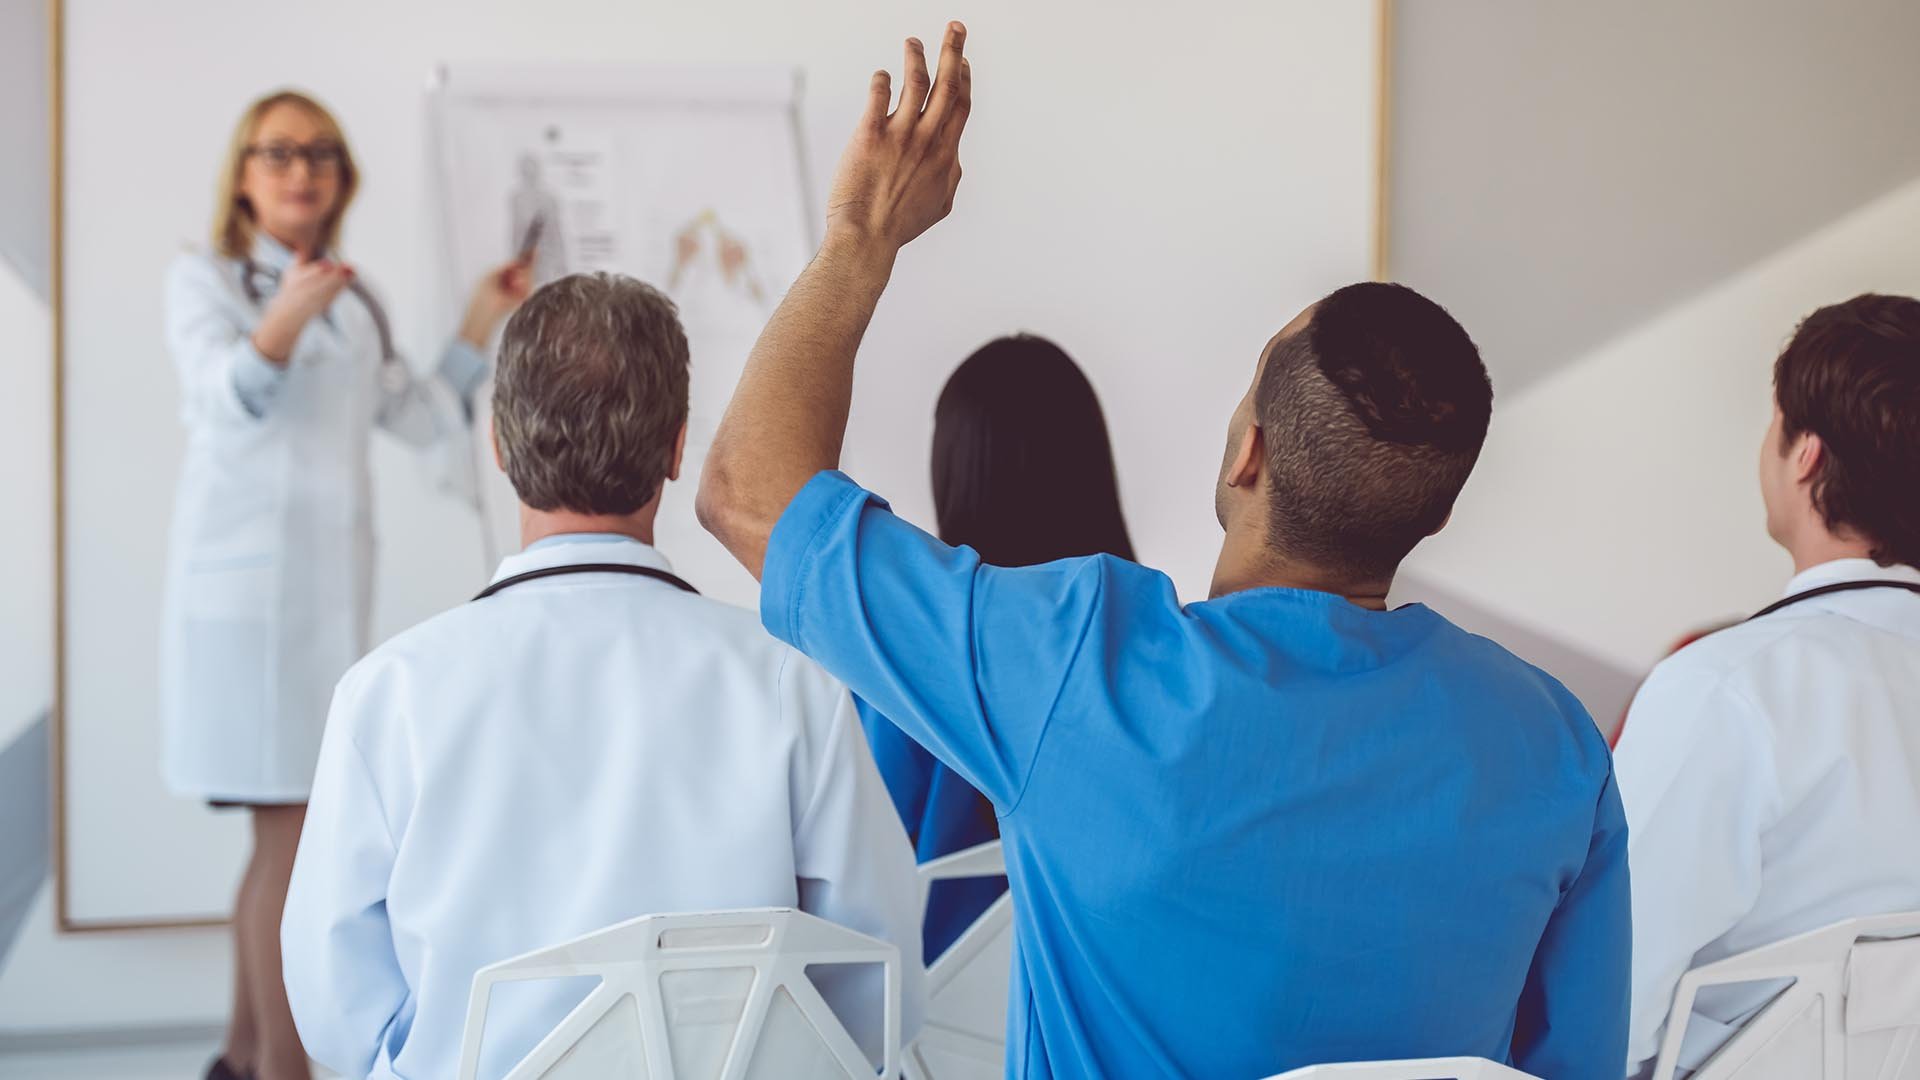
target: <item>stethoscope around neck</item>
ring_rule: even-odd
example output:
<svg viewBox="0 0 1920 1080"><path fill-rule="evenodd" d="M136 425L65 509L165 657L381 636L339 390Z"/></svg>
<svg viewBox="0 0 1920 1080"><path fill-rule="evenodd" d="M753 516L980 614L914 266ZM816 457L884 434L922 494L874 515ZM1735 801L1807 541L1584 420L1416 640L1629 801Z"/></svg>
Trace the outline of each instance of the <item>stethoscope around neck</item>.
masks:
<svg viewBox="0 0 1920 1080"><path fill-rule="evenodd" d="M667 571L652 567L625 563L583 563L559 565L536 569L516 574L492 583L474 597L474 601L483 600L513 586L535 580L563 575L612 573L638 576L664 582L690 594L699 595L698 590L688 582Z"/></svg>
<svg viewBox="0 0 1920 1080"><path fill-rule="evenodd" d="M1888 579L1867 579L1835 583L1806 590L1770 604L1744 621L1753 621L1785 608L1819 597L1842 592L1888 588L1901 589L1920 594L1920 584Z"/></svg>

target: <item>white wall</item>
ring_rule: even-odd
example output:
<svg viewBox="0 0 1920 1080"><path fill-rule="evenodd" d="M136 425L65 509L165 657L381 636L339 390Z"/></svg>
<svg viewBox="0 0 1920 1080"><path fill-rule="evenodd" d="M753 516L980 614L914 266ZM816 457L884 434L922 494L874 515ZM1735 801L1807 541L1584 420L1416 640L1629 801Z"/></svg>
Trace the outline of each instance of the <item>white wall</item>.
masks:
<svg viewBox="0 0 1920 1080"><path fill-rule="evenodd" d="M51 514L52 504L50 321L47 306L10 264L0 260L0 504L16 527L0 529L0 565L11 569L0 577L0 747L10 742L46 707L50 697L52 654Z"/></svg>
<svg viewBox="0 0 1920 1080"><path fill-rule="evenodd" d="M52 505L50 318L44 303L6 263L0 262L0 433L0 504L19 527L0 529L0 600L0 746L10 742L52 700L52 562L50 513ZM203 931L158 934L61 936L55 934L51 887L44 889L0 975L0 1035L36 1030L204 1022L216 1016L227 989L228 948L223 934Z"/></svg>
<svg viewBox="0 0 1920 1080"><path fill-rule="evenodd" d="M1338 2L1245 5L1221 0L1182 6L1172 27L1164 5L959 0L951 4L657 3L345 0L322 8L272 9L232 0L165 6L69 0L69 279L100 297L75 343L121 367L163 409L174 395L156 338L159 270L180 244L203 233L213 165L227 125L245 97L283 82L312 88L340 113L369 173L348 234L352 253L389 292L403 345L424 355L442 330L424 318L437 291L421 91L433 63L459 59L799 63L809 76L803 117L818 197L875 65L896 65L900 35L935 35L944 17L965 17L973 28L977 102L964 153L968 173L954 218L907 252L867 341L847 465L911 517L931 519L924 469L932 402L946 371L984 338L1018 328L1051 334L1087 366L1107 405L1136 542L1144 558L1171 570L1189 596L1203 592L1217 542L1209 499L1229 414L1269 333L1327 288L1365 276L1370 224L1374 36L1372 5ZM217 1018L223 1008L226 958L214 934L163 934L29 940L0 979L0 1031ZM152 523L165 518L168 481L127 485L129 519ZM429 536L388 533L389 565L425 565ZM126 1000L100 1001L86 976L113 974ZM0 397L0 410L38 412L43 394ZM8 605L7 619L46 624L44 607Z"/></svg>
<svg viewBox="0 0 1920 1080"><path fill-rule="evenodd" d="M1920 174L1920 139L1886 136L1914 130L1909 115L1920 88L1912 47L1920 38L1920 5L1908 0L1851 0L1845 3L1753 3L1748 0L1611 0L1605 3L1540 3L1535 0L1450 0L1397 5L1394 30L1391 231L1393 276L1440 298L1474 333L1500 391L1513 391L1658 315L1678 298L1701 291Z"/></svg>
<svg viewBox="0 0 1920 1080"><path fill-rule="evenodd" d="M1799 320L1818 307L1868 290L1920 296L1920 265L1912 256L1920 234L1919 180L1853 212L1595 350L1496 408L1489 443L1447 529L1416 551L1408 570L1632 671L1645 670L1683 633L1719 618L1746 615L1778 596L1792 570L1786 555L1767 539L1757 483L1758 452L1771 410L1771 364Z"/></svg>

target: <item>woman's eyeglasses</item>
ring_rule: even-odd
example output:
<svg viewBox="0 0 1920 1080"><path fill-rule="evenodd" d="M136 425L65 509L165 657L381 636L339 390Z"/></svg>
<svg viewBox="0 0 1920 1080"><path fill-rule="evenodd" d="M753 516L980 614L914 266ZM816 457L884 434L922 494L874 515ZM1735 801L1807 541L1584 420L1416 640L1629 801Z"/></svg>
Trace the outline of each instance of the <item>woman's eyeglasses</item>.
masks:
<svg viewBox="0 0 1920 1080"><path fill-rule="evenodd" d="M343 147L332 143L319 143L305 146L291 143L271 143L247 147L247 155L259 158L270 174L279 175L287 173L296 159L305 161L310 176L331 175L339 172L345 159Z"/></svg>

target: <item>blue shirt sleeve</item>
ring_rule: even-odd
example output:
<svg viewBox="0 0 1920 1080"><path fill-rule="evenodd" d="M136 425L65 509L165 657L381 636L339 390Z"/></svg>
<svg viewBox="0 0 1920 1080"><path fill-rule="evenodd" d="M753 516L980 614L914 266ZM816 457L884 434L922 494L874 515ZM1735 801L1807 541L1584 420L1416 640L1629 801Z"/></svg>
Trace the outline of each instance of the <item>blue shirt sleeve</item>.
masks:
<svg viewBox="0 0 1920 1080"><path fill-rule="evenodd" d="M1596 810L1596 821L1585 866L1564 893L1542 937L1519 1002L1513 1046L1514 1066L1528 1073L1557 1080L1612 1080L1625 1075L1630 1002L1631 906L1627 852L1627 828L1617 787L1610 766Z"/></svg>
<svg viewBox="0 0 1920 1080"><path fill-rule="evenodd" d="M870 750L908 835L923 862L926 857L919 849L921 823L927 809L935 765L932 757L862 699L856 697L855 701Z"/></svg>
<svg viewBox="0 0 1920 1080"><path fill-rule="evenodd" d="M468 342L456 336L447 343L439 359L438 373L455 392L471 420L475 396L490 374L489 365L485 357Z"/></svg>
<svg viewBox="0 0 1920 1080"><path fill-rule="evenodd" d="M1064 684L1101 613L1103 593L1099 559L1072 559L1019 570L987 566L971 549L950 547L894 515L885 503L837 471L817 474L792 500L771 536L763 570L761 613L766 629L820 663L870 705L989 799L1000 814L1012 813L1025 789Z"/></svg>

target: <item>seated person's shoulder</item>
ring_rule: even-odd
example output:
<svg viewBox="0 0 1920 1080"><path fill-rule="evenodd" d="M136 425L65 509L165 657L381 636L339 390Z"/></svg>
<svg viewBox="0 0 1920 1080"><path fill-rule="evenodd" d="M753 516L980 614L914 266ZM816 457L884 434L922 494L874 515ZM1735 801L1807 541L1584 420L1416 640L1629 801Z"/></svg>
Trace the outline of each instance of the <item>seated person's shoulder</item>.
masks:
<svg viewBox="0 0 1920 1080"><path fill-rule="evenodd" d="M1496 686L1509 703L1521 706L1527 718L1551 725L1604 757L1605 739L1585 705L1552 673L1520 657L1496 641L1445 622L1438 632L1446 647L1455 654L1449 665L1457 670L1476 672L1478 677Z"/></svg>
<svg viewBox="0 0 1920 1080"><path fill-rule="evenodd" d="M1815 643L1807 632L1809 624L1797 619L1764 619L1737 623L1699 637L1659 662L1636 693L1634 709L1698 719L1715 701L1751 704L1765 695L1755 695L1756 685L1783 669L1779 661L1789 653L1804 661L1805 646Z"/></svg>
<svg viewBox="0 0 1920 1080"><path fill-rule="evenodd" d="M1810 612L1796 615L1786 613L1738 623L1702 637L1660 662L1637 693L1622 746L1634 732L1644 738L1651 723L1677 731L1701 728L1709 722L1738 723L1748 732L1768 731L1773 738L1830 727L1834 714L1823 709L1783 708L1782 703L1805 700L1801 689L1809 685L1846 686L1860 681L1875 662L1885 665L1887 656L1864 647L1862 626L1847 618ZM1903 657L1892 670L1880 670L1876 677L1899 679L1920 671L1920 651L1909 660Z"/></svg>
<svg viewBox="0 0 1920 1080"><path fill-rule="evenodd" d="M681 638L690 648L734 657L770 686L776 681L785 686L811 690L823 686L838 694L846 688L813 659L770 633L757 612L704 597L683 595L673 600L691 616L687 630Z"/></svg>
<svg viewBox="0 0 1920 1080"><path fill-rule="evenodd" d="M1023 567L982 567L985 572L1008 584L1125 599L1178 607L1172 580L1161 572L1109 553L1067 558Z"/></svg>
<svg viewBox="0 0 1920 1080"><path fill-rule="evenodd" d="M533 625L515 607L491 599L458 605L394 635L368 653L350 671L341 684L369 688L404 670L416 689L426 690L445 677L468 682L488 671L499 673L516 670L506 663L519 653L525 636L533 634L549 638L574 630L581 635L603 635L629 618L614 592L587 617L569 624ZM735 688L759 688L771 694L780 681L793 679L806 686L822 680L836 689L840 686L817 665L764 630L754 612L701 595L649 590L646 612L632 618L665 618L673 625L666 643L687 661L722 665ZM674 658L649 651L649 657L674 667ZM650 638L649 649L658 649L661 641Z"/></svg>
<svg viewBox="0 0 1920 1080"><path fill-rule="evenodd" d="M440 613L395 634L373 648L350 668L340 681L336 697L345 696L351 691L364 693L378 688L404 671L424 672L468 666L475 658L475 631L484 626L487 620L476 604L467 603Z"/></svg>
<svg viewBox="0 0 1920 1080"><path fill-rule="evenodd" d="M1089 643L1097 641L1101 650L1175 646L1174 641L1195 642L1198 628L1181 602L1172 580L1164 573L1112 555L1099 554L1016 568L983 566L975 601L981 631L1005 642L1022 642L1055 658L1082 653Z"/></svg>

